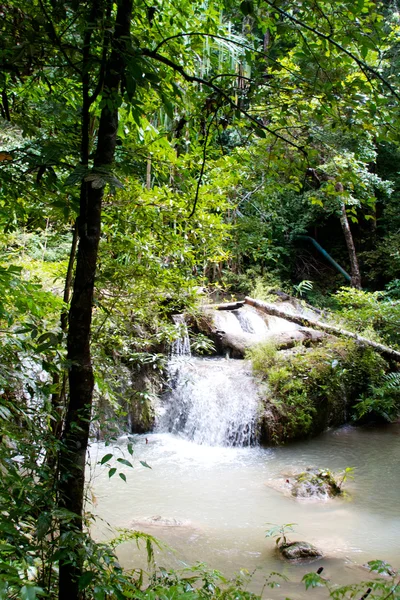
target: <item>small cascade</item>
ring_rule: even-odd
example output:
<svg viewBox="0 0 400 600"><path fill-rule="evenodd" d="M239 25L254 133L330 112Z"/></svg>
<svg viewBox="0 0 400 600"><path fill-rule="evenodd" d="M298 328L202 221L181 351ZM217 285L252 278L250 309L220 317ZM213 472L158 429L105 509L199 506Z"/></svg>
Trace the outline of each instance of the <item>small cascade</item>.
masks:
<svg viewBox="0 0 400 600"><path fill-rule="evenodd" d="M228 360L221 358L206 359L202 358L171 359L169 368L170 374L170 391L165 395L163 413L160 417L157 428L158 432L168 432L178 434L198 444L214 446L248 446L256 444L256 420L258 409L257 389L251 374L251 367L246 361Z"/></svg>
<svg viewBox="0 0 400 600"><path fill-rule="evenodd" d="M235 315L234 312L240 312L238 311L231 311L226 310L222 311L215 311L213 315L213 319L218 329L223 331L227 331L232 334L237 335L241 335L243 332L243 330L239 320Z"/></svg>
<svg viewBox="0 0 400 600"><path fill-rule="evenodd" d="M233 311L233 313L239 322L242 330L247 333L254 334L260 336L268 334L268 329L267 325L262 317L254 311L250 310L245 310L242 309Z"/></svg>
<svg viewBox="0 0 400 600"><path fill-rule="evenodd" d="M188 329L185 320L184 315L178 314L172 317L176 328L178 332L179 336L173 343L171 349L171 354L174 356L191 356L190 340L189 338Z"/></svg>

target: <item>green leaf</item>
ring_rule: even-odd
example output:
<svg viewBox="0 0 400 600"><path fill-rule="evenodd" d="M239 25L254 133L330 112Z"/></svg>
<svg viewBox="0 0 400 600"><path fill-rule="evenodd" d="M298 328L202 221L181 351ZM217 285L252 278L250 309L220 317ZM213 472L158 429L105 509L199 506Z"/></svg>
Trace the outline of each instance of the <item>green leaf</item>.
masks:
<svg viewBox="0 0 400 600"><path fill-rule="evenodd" d="M10 419L11 415L12 415L11 411L7 408L3 406L0 406L0 418L7 420Z"/></svg>
<svg viewBox="0 0 400 600"><path fill-rule="evenodd" d="M255 128L255 133L259 136L257 137L266 138L266 131L261 128Z"/></svg>
<svg viewBox="0 0 400 600"><path fill-rule="evenodd" d="M111 468L108 473L109 478L110 478L116 473L117 469L115 468Z"/></svg>
<svg viewBox="0 0 400 600"><path fill-rule="evenodd" d="M103 588L96 586L94 589L94 599L97 600L105 600L105 591Z"/></svg>
<svg viewBox="0 0 400 600"><path fill-rule="evenodd" d="M78 586L79 584L79 590L81 591L88 587L88 586L93 580L96 576L96 573L92 571L87 571L83 573L79 579Z"/></svg>
<svg viewBox="0 0 400 600"><path fill-rule="evenodd" d="M88 167L79 164L67 178L63 184L67 187L72 186L82 181L89 171Z"/></svg>
<svg viewBox="0 0 400 600"><path fill-rule="evenodd" d="M113 456L114 455L110 453L103 456L103 457L100 462L101 466L102 465L109 461Z"/></svg>
<svg viewBox="0 0 400 600"><path fill-rule="evenodd" d="M119 477L126 483L127 480L125 474L123 473L119 473Z"/></svg>
<svg viewBox="0 0 400 600"><path fill-rule="evenodd" d="M52 521L51 516L49 513L42 513L38 518L36 528L36 535L38 540L41 541L45 536L49 530Z"/></svg>
<svg viewBox="0 0 400 600"><path fill-rule="evenodd" d="M133 444L129 443L127 446L128 453L132 456L134 451L133 448Z"/></svg>
<svg viewBox="0 0 400 600"><path fill-rule="evenodd" d="M133 468L133 467L132 463L127 460L122 458L118 458L117 461L122 464L129 467Z"/></svg>
<svg viewBox="0 0 400 600"><path fill-rule="evenodd" d="M302 579L302 580L305 584L307 591L311 586L311 588L320 587L324 586L326 582L321 576L316 573L312 572L312 573L305 574Z"/></svg>
<svg viewBox="0 0 400 600"><path fill-rule="evenodd" d="M152 468L146 461L142 461L141 459L140 464L143 466L150 469Z"/></svg>
<svg viewBox="0 0 400 600"><path fill-rule="evenodd" d="M26 585L21 588L20 593L20 600L34 600L36 599L38 594L43 595L43 589L39 587L31 585Z"/></svg>
<svg viewBox="0 0 400 600"><path fill-rule="evenodd" d="M9 590L9 585L7 581L0 581L0 600L7 600L9 597L8 588Z"/></svg>

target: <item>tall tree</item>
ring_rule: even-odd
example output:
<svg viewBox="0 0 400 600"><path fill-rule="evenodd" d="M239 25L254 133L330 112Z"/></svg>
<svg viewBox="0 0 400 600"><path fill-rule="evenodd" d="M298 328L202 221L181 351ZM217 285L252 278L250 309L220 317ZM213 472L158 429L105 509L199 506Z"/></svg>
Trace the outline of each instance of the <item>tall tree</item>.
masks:
<svg viewBox="0 0 400 600"><path fill-rule="evenodd" d="M69 316L69 325L67 342L69 367L69 399L65 420L59 464L59 490L61 506L77 516L73 523L82 532L86 455L91 415L94 380L90 349L90 341L94 286L101 229L101 214L104 185L98 185L98 177L93 177L81 183L80 208L78 219L79 240L75 278ZM103 95L108 99L101 111L92 174L98 174L108 170L113 163L117 139L120 90L130 46L130 26L132 15L132 0L121 0L116 13L114 30L110 45L111 53L105 64L104 72ZM74 564L69 560L60 559L59 600L71 600L79 597L79 578L82 573L82 564L77 560ZM89 155L88 141L89 137L88 108L88 82L84 71L83 86L82 152L82 166L87 166ZM98 3L94 0L92 18L88 28L94 27ZM90 51L91 29L85 38L84 54ZM69 529L62 527L61 536ZM89 65L83 64L85 70Z"/></svg>

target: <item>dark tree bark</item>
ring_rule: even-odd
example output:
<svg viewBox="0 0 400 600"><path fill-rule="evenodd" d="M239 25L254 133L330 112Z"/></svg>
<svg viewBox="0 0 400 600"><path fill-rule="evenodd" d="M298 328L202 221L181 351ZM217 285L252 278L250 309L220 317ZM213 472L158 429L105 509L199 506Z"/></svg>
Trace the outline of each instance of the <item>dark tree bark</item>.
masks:
<svg viewBox="0 0 400 600"><path fill-rule="evenodd" d="M349 256L350 262L351 282L351 286L361 290L361 276L356 252L353 238L347 216L346 209L344 204L342 204L341 209L341 215L340 220Z"/></svg>
<svg viewBox="0 0 400 600"><path fill-rule="evenodd" d="M78 223L79 243L73 292L69 314L69 326L67 342L69 367L69 398L59 459L59 506L74 514L75 518L69 525L61 523L61 547L66 533L72 528L79 533L83 531L83 514L86 452L88 443L94 381L90 347L90 340L94 286L101 227L101 212L104 187L96 187L98 181L82 182L80 212ZM120 0L116 16L114 34L111 44L111 55L107 63L104 78L104 95L113 100L114 106L105 106L101 113L94 164L93 175L96 176L96 170L110 167L113 163L117 138L118 118L118 97L125 64L124 56L129 40L132 9L132 0ZM60 559L59 572L59 600L77 600L83 597L79 589L79 579L82 573L82 564L79 553L79 547L75 547L75 560Z"/></svg>

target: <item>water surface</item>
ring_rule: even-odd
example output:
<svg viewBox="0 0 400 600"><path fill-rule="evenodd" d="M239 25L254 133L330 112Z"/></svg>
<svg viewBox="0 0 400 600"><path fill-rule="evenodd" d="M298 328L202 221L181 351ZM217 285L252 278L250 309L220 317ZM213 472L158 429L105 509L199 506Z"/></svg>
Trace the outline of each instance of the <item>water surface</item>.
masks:
<svg viewBox="0 0 400 600"><path fill-rule="evenodd" d="M134 437L134 470L120 465L127 478L126 484L116 474L110 481L107 468L96 464L110 449L101 444L93 444L90 453L92 468L91 485L95 499L94 511L100 517L93 531L99 539L111 538L118 527L141 529L155 535L175 549L175 553L164 551L157 554L158 565L177 567L202 561L230 576L243 567L254 573L250 588L259 593L270 570L279 570L289 575L293 583L285 585L283 590L265 592L266 596L281 597L290 594L292 598L304 597L298 583L304 573L324 565L324 573L340 584L367 578L368 573L360 566L372 558L385 560L400 568L400 474L400 425L395 425L377 429L346 427L326 433L315 439L276 449L256 448L232 448L201 446L171 434L155 434ZM338 471L355 466L354 480L345 484L352 498L318 502L298 501L283 494L269 485L288 471L316 466ZM318 546L327 557L320 562L305 566L288 566L276 557L273 540L264 538L268 523L297 523L292 539L303 539ZM120 560L127 569L145 565L133 544L124 544L119 551ZM183 527L138 525L151 517L182 521ZM114 455L129 458L126 446L127 440L122 439ZM152 469L142 467L139 460L148 462Z"/></svg>

